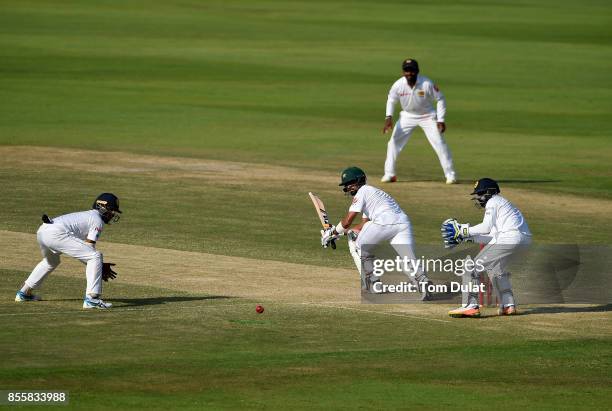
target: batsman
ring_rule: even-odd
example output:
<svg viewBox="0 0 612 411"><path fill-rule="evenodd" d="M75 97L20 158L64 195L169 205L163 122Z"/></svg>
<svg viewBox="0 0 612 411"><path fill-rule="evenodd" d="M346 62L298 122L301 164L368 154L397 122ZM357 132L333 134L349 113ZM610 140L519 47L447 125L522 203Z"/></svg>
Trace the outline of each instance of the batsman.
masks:
<svg viewBox="0 0 612 411"><path fill-rule="evenodd" d="M484 218L481 224L474 226L458 223L456 219L448 219L442 223L441 231L444 243L446 248L452 248L464 241L479 243L485 245L474 259L489 277L494 287L500 305L498 315L512 315L517 313L515 300L513 295L509 272L507 268L511 258L515 256L529 244L532 236L526 221L521 212L509 201L500 195L500 189L497 182L489 178L482 178L475 183L473 192L471 194L476 207L485 209ZM480 317L480 309L477 291L464 292L462 307L449 311L450 317ZM463 275L463 283L479 284L480 273L476 269Z"/></svg>
<svg viewBox="0 0 612 411"><path fill-rule="evenodd" d="M335 226L322 231L321 243L325 248L342 235L347 235L350 252L360 273L362 290L371 293L380 293L381 278L374 275L374 263L375 257L372 252L373 246L385 242L389 243L401 258L416 259L413 247L414 243L410 220L395 200L387 193L375 187L366 184L367 178L365 172L357 167L350 167L342 171L339 186L343 187L343 192L353 197L351 205L346 216ZM409 279L420 291L422 300L430 299L426 286L431 283L424 271L420 268L411 273L405 272ZM351 225L360 213L361 220L356 226Z"/></svg>

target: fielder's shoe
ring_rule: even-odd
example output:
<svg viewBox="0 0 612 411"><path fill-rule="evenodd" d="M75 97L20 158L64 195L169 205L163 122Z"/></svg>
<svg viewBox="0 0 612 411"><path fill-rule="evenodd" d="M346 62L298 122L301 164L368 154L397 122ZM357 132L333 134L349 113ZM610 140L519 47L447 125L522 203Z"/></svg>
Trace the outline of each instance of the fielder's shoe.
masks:
<svg viewBox="0 0 612 411"><path fill-rule="evenodd" d="M15 301L18 302L38 301L42 300L39 296L33 295L29 295L21 291L16 292Z"/></svg>
<svg viewBox="0 0 612 411"><path fill-rule="evenodd" d="M381 182L384 183L392 183L397 181L397 178L398 177L385 174L381 179Z"/></svg>
<svg viewBox="0 0 612 411"><path fill-rule="evenodd" d="M514 305L510 305L505 307L500 307L498 310L498 315L502 316L507 315L517 315L518 313L516 308Z"/></svg>
<svg viewBox="0 0 612 411"><path fill-rule="evenodd" d="M108 309L112 307L112 303L106 303L102 300L103 299L86 297L84 300L83 305L83 309Z"/></svg>
<svg viewBox="0 0 612 411"><path fill-rule="evenodd" d="M446 180L446 184L448 185L457 184L457 182L456 178L447 178Z"/></svg>
<svg viewBox="0 0 612 411"><path fill-rule="evenodd" d="M470 305L466 306L463 306L457 309L449 311L448 314L450 317L457 318L467 317L471 318L480 317L480 311L478 305Z"/></svg>

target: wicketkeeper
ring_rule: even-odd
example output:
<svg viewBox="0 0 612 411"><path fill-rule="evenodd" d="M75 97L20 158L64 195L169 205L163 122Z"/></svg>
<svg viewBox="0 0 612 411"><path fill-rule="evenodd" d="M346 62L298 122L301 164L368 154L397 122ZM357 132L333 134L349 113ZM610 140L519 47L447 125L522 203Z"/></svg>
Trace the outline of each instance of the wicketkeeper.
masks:
<svg viewBox="0 0 612 411"><path fill-rule="evenodd" d="M373 293L379 293L381 282L379 277L374 275L374 264L375 256L371 253L370 248L375 245L384 242L388 242L402 259L406 257L412 261L416 259L413 248L414 243L412 233L410 220L398 204L390 195L379 189L366 184L366 174L359 167L349 167L342 172L339 186L343 187L343 191L353 197L352 203L346 216L335 226L323 231L321 242L324 248L341 235L348 234L349 249L361 276L362 290ZM423 270L420 268L411 273L406 272L410 282L421 290L421 297L424 301L430 297L425 287L430 281ZM351 228L352 223L358 214L362 215L361 222Z"/></svg>
<svg viewBox="0 0 612 411"><path fill-rule="evenodd" d="M24 286L16 293L15 302L40 301L40 296L32 294L33 290L39 287L50 273L55 270L60 263L60 255L65 254L77 259L86 265L87 288L83 304L83 309L109 309L113 304L104 302L100 297L102 292L102 281L116 278L116 274L111 267L115 264L103 262L103 255L95 247L105 224L118 221L120 216L119 201L113 193L103 193L96 198L91 210L67 214L51 219L46 215L42 216L43 223L37 231L37 238L43 258L25 281Z"/></svg>
<svg viewBox="0 0 612 411"><path fill-rule="evenodd" d="M471 194L476 206L485 209L483 222L472 227L468 224L459 224L456 219L448 219L443 222L441 230L444 243L447 248L451 248L464 241L471 241L486 245L474 259L476 269L463 275L463 284L479 284L480 272L486 272L493 285L500 305L498 315L512 315L517 313L507 266L510 258L531 243L532 236L525 219L519 210L511 203L500 195L500 190L497 182L489 178L482 178L475 183L474 190ZM451 317L476 317L480 316L478 292L464 292L462 307L448 312ZM481 271L476 270L480 267Z"/></svg>

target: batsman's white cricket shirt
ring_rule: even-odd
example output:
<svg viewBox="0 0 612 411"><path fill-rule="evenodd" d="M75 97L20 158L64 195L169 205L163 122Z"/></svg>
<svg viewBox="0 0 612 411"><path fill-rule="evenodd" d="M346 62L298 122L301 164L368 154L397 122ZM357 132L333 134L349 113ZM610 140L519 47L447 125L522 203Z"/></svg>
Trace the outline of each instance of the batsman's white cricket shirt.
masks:
<svg viewBox="0 0 612 411"><path fill-rule="evenodd" d="M390 195L379 189L369 185L361 186L353 198L349 211L362 213L363 217L367 218L374 223L382 225L403 224L410 224L409 218L403 211L398 204Z"/></svg>
<svg viewBox="0 0 612 411"><path fill-rule="evenodd" d="M58 225L63 227L74 236L82 240L87 239L93 241L97 241L104 227L104 223L98 211L93 209L91 210L72 213L53 218L53 225Z"/></svg>
<svg viewBox="0 0 612 411"><path fill-rule="evenodd" d="M519 234L525 236L532 236L528 226L521 212L508 200L498 194L489 199L486 204L484 218L482 223L468 229L471 236L476 235L485 235L493 232L495 238L499 239L505 237L512 238Z"/></svg>
<svg viewBox="0 0 612 411"><path fill-rule="evenodd" d="M428 78L419 74L414 88L410 87L405 77L402 77L393 84L389 92L386 107L386 116L393 116L395 105L399 100L403 111L399 114L416 118L420 118L430 116L436 116L438 122L444 122L446 111L446 104L444 96L435 84ZM431 103L437 102L435 110Z"/></svg>

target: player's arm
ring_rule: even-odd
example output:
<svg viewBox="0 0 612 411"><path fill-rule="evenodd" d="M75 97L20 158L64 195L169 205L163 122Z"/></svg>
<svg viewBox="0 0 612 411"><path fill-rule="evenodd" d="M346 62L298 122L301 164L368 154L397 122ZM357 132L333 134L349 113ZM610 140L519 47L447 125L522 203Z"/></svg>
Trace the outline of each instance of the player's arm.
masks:
<svg viewBox="0 0 612 411"><path fill-rule="evenodd" d="M366 223L371 220L367 219L369 218L363 217L360 223L352 227L352 231L357 232L361 231L361 230L365 224Z"/></svg>
<svg viewBox="0 0 612 411"><path fill-rule="evenodd" d="M88 244L95 248L95 245L101 234L103 230L103 223L101 220L95 221L90 220L89 225L89 230L87 236L84 241Z"/></svg>
<svg viewBox="0 0 612 411"><path fill-rule="evenodd" d="M473 227L469 227L468 231L470 236L487 235L492 231L495 211L493 207L486 209L484 217L483 222Z"/></svg>
<svg viewBox="0 0 612 411"><path fill-rule="evenodd" d="M386 106L386 113L384 125L383 130L383 134L388 132L393 126L393 115L396 103L399 99L399 97L394 83L389 92L387 101Z"/></svg>
<svg viewBox="0 0 612 411"><path fill-rule="evenodd" d="M340 235L345 235L350 227L358 212L349 211L345 218L340 221L336 226L332 226L328 228L321 231L322 236L321 241L322 246L326 248L329 244L336 240ZM332 245L334 249L335 247Z"/></svg>
<svg viewBox="0 0 612 411"><path fill-rule="evenodd" d="M347 214L334 229L334 234L338 234L342 235L346 233L346 232L351 226L355 218L359 213L353 211L349 211Z"/></svg>
<svg viewBox="0 0 612 411"><path fill-rule="evenodd" d="M432 83L431 88L433 99L436 103L437 121L438 130L442 133L446 132L445 116L446 112L446 103L445 98L443 94L439 89L437 85Z"/></svg>

